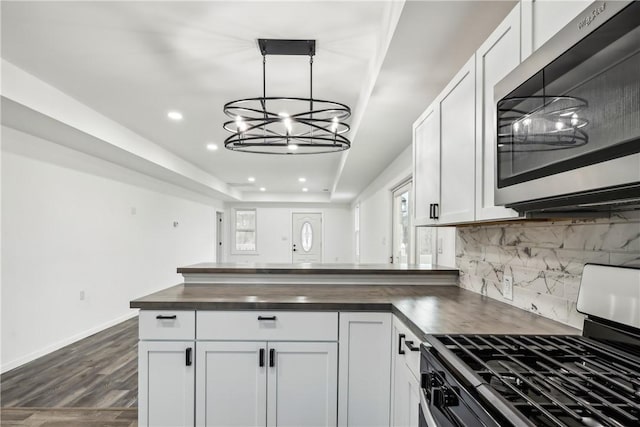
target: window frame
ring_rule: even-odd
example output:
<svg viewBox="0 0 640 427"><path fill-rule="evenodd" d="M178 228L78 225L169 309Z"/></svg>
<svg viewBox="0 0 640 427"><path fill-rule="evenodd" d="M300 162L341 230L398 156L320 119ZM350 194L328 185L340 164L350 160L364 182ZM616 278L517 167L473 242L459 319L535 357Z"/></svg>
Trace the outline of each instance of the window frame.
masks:
<svg viewBox="0 0 640 427"><path fill-rule="evenodd" d="M234 255L258 255L258 213L256 208L233 208L232 238L233 240L232 251L230 252ZM255 246L255 250L244 250L238 249L237 244L236 236L238 231L243 232L253 232L255 236L254 242ZM253 229L249 228L237 228L237 216L239 212L253 212L254 214L255 220Z"/></svg>

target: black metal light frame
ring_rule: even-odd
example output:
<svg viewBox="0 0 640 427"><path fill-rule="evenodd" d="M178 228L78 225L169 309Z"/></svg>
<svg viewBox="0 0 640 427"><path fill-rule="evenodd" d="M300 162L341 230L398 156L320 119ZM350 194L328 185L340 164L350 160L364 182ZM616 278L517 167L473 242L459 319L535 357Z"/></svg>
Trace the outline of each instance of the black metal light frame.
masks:
<svg viewBox="0 0 640 427"><path fill-rule="evenodd" d="M297 40L259 39L258 43L263 59L263 92L262 97L249 98L232 101L224 105L224 113L231 119L223 124L224 129L233 134L224 141L225 148L236 151L264 154L312 154L338 152L349 149L351 144L344 134L350 130L350 126L344 121L351 116L351 110L346 104L313 98L313 57L315 53L315 40ZM304 55L310 57L310 94L308 98L296 97L266 97L266 55ZM270 111L269 106L277 105L284 108L287 113Z"/></svg>

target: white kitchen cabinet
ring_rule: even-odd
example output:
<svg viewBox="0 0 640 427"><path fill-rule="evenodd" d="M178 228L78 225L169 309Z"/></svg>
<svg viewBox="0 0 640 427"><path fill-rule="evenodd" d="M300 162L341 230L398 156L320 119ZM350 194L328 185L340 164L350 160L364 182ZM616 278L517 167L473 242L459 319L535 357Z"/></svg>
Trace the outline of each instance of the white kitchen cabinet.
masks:
<svg viewBox="0 0 640 427"><path fill-rule="evenodd" d="M197 348L196 403L196 426L265 426L267 414L267 342L206 342L198 342Z"/></svg>
<svg viewBox="0 0 640 427"><path fill-rule="evenodd" d="M392 427L419 427L419 366L420 354L419 350L420 341L408 329L404 324L394 316L393 321L393 365L392 416Z"/></svg>
<svg viewBox="0 0 640 427"><path fill-rule="evenodd" d="M439 102L436 101L423 113L413 126L414 182L414 215L416 224L425 225L435 224L436 220L431 213L433 205L439 203L440 193L440 121Z"/></svg>
<svg viewBox="0 0 640 427"><path fill-rule="evenodd" d="M525 54L521 42L521 7L520 2L480 47L476 54L476 155L476 190L475 220L490 220L517 217L517 212L494 204L496 156L496 104L494 98L494 86L520 63Z"/></svg>
<svg viewBox="0 0 640 427"><path fill-rule="evenodd" d="M340 312L339 394L338 411L338 425L344 427L369 427L390 426L391 365L391 313L346 313Z"/></svg>
<svg viewBox="0 0 640 427"><path fill-rule="evenodd" d="M198 342L196 390L196 425L211 427L252 426L322 426L333 427L337 422L337 342L250 342Z"/></svg>
<svg viewBox="0 0 640 427"><path fill-rule="evenodd" d="M475 213L475 54L413 125L414 168L415 225L442 225L453 223L473 221Z"/></svg>
<svg viewBox="0 0 640 427"><path fill-rule="evenodd" d="M139 341L138 379L139 389L138 393L139 407L138 424L145 427L150 426L157 427L194 426L194 363L194 341Z"/></svg>
<svg viewBox="0 0 640 427"><path fill-rule="evenodd" d="M269 344L269 365L267 377L267 426L272 427L329 426L336 426L337 420L337 343L323 342L278 342Z"/></svg>
<svg viewBox="0 0 640 427"><path fill-rule="evenodd" d="M474 221L475 210L475 53L462 68L441 94L440 99L440 198L439 205L436 209L436 216L440 224Z"/></svg>

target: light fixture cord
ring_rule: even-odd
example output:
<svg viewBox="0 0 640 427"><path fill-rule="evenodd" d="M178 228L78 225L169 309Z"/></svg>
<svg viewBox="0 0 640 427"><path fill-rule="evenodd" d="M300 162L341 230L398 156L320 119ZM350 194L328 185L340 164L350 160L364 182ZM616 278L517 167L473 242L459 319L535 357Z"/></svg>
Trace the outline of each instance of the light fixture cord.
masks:
<svg viewBox="0 0 640 427"><path fill-rule="evenodd" d="M310 110L311 114L310 115L310 119L313 119L313 67L313 55L310 55ZM311 136L313 139L314 130L312 126L311 131Z"/></svg>
<svg viewBox="0 0 640 427"><path fill-rule="evenodd" d="M264 140L263 138L263 143L267 144L266 135L266 121L267 117L266 100L266 54L263 54L263 98L261 102L262 105L264 122L263 127L263 136L265 136Z"/></svg>

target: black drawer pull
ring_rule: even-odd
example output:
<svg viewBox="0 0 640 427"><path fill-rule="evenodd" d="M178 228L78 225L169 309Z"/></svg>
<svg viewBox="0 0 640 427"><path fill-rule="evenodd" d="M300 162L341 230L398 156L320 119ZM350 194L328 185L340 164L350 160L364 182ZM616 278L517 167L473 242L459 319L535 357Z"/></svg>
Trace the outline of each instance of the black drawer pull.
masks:
<svg viewBox="0 0 640 427"><path fill-rule="evenodd" d="M405 354L405 352L402 346L402 342L405 338L405 334L399 334L398 339L398 354Z"/></svg>
<svg viewBox="0 0 640 427"><path fill-rule="evenodd" d="M259 367L264 367L265 348L260 348L259 351Z"/></svg>
<svg viewBox="0 0 640 427"><path fill-rule="evenodd" d="M172 320L177 319L177 315L158 315L157 314L156 319L163 320Z"/></svg>
<svg viewBox="0 0 640 427"><path fill-rule="evenodd" d="M259 316L256 318L260 321L274 321L276 320L276 316Z"/></svg>
<svg viewBox="0 0 640 427"><path fill-rule="evenodd" d="M186 366L191 366L192 364L192 349L193 348L189 347L186 349L185 356L186 361L185 359Z"/></svg>
<svg viewBox="0 0 640 427"><path fill-rule="evenodd" d="M274 350L273 348L269 350L269 365L270 367L274 367L275 365L275 348Z"/></svg>
<svg viewBox="0 0 640 427"><path fill-rule="evenodd" d="M413 352L420 351L420 350L419 346L415 346L413 345L413 341L409 340L405 340L405 344L408 349Z"/></svg>

